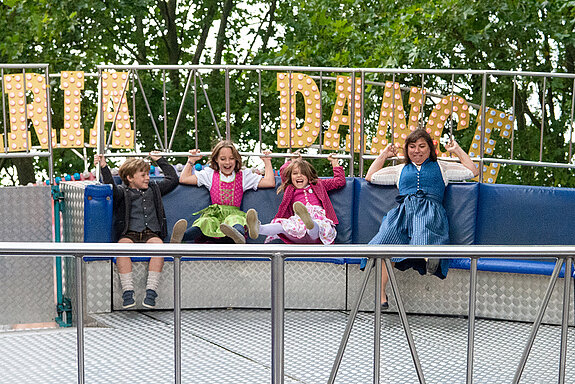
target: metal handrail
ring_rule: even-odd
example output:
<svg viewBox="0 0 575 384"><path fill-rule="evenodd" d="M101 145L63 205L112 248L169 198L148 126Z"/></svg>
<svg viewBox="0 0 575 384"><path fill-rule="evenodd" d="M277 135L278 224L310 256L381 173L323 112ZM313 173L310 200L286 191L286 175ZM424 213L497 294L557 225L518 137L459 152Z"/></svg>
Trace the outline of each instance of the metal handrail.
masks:
<svg viewBox="0 0 575 384"><path fill-rule="evenodd" d="M426 246L394 245L314 245L256 244L212 244L208 247L204 244L129 244L107 243L60 243L40 242L36 243L0 242L0 256L24 256L28 257L71 256L75 257L76 269L78 383L84 383L84 324L82 316L84 305L82 260L85 256L108 258L111 253L117 257L140 256L174 257L174 341L175 383L181 383L181 270L180 265L182 257L200 258L211 257L259 258L271 260L271 291L272 329L271 351L272 383L282 384L284 380L284 262L286 258L295 257L301 258L338 257L354 258L367 257L372 259L364 279L363 286L348 322L330 378L329 384L334 381L354 320L375 259L384 258L390 277L390 281L420 383L426 383L409 327L404 306L400 296L390 258L397 256L408 258L430 257L435 258L471 258L468 339L467 383L473 382L473 362L477 265L477 258L550 258L557 259L546 294L517 370L514 382L518 383L552 291L564 261L567 266L566 271L570 270L575 252L575 246L566 246L450 245ZM563 306L559 383L564 383L567 346L567 334L569 303L569 285L570 279L566 279ZM374 351L379 349L379 337L374 337ZM374 371L374 380L379 376Z"/></svg>

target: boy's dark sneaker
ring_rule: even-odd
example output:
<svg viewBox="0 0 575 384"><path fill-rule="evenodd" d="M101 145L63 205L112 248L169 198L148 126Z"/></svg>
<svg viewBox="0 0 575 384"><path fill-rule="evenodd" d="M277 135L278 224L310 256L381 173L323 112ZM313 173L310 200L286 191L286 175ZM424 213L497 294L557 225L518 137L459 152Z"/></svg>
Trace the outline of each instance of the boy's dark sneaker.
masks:
<svg viewBox="0 0 575 384"><path fill-rule="evenodd" d="M157 293L153 290L151 289L147 289L146 291L146 295L143 301L143 306L147 308L155 308L156 304Z"/></svg>
<svg viewBox="0 0 575 384"><path fill-rule="evenodd" d="M134 291L132 290L128 290L124 291L122 296L123 302L122 307L125 309L130 308L135 306L136 304L134 297Z"/></svg>
<svg viewBox="0 0 575 384"><path fill-rule="evenodd" d="M245 244L246 240L244 236L236 229L229 225L224 223L223 222L220 226L220 230L228 237L232 239L236 244Z"/></svg>

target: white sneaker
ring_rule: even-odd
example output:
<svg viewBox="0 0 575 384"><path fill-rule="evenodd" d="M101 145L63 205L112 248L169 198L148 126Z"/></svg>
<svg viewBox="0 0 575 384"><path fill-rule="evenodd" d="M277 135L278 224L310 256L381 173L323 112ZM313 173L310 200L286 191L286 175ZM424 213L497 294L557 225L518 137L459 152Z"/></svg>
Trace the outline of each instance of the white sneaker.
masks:
<svg viewBox="0 0 575 384"><path fill-rule="evenodd" d="M228 224L222 223L220 226L220 230L228 237L232 239L236 244L245 244L246 242L245 237L237 230Z"/></svg>
<svg viewBox="0 0 575 384"><path fill-rule="evenodd" d="M259 235L259 231L261 223L258 218L258 214L256 210L254 209L249 209L246 214L246 220L248 231L249 236L253 239L257 239Z"/></svg>
<svg viewBox="0 0 575 384"><path fill-rule="evenodd" d="M304 223L307 229L311 229L314 227L314 223L306 207L302 202L296 201L293 205L293 209L295 213Z"/></svg>

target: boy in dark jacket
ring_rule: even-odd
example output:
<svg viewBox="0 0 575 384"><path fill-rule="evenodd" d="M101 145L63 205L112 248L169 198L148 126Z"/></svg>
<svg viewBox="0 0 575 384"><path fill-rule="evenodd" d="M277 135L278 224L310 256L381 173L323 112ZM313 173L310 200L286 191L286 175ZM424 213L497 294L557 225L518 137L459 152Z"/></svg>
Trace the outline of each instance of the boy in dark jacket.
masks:
<svg viewBox="0 0 575 384"><path fill-rule="evenodd" d="M150 182L150 164L143 159L129 158L119 167L119 175L123 182L120 186L116 185L104 155L95 154L94 161L96 166L100 165L101 169L103 182L113 186L113 194L114 210L116 218L115 225L115 233L119 243L163 243L163 239L167 234L167 222L161 197L174 189L178 184L178 176L173 167L163 158L151 151L150 156L162 170L164 174L163 180L156 182ZM129 308L135 306L134 289L132 278L132 263L130 257L118 257L116 261L123 293L123 308ZM146 287L146 295L143 301L143 307L154 308L156 304L157 290L160 276L164 263L163 257L152 257L149 262L148 275Z"/></svg>

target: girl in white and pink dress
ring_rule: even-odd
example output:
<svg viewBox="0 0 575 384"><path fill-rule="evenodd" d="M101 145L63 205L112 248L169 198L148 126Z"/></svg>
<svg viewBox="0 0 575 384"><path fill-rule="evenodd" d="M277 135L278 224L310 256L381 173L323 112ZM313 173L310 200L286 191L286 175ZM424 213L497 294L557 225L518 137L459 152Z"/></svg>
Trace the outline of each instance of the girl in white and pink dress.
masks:
<svg viewBox="0 0 575 384"><path fill-rule="evenodd" d="M192 225L190 237L196 241L202 234L206 242L214 242L218 239L227 240L231 239L236 243L245 243L244 230L246 215L240 208L244 192L249 189L270 188L276 185L270 158L267 153L261 157L265 165L265 173L263 177L249 169L242 169L242 160L241 156L231 141L223 140L214 147L210 160L210 166L198 172L193 171L195 162L201 159L198 150L191 151L187 163L180 176L180 183L206 187L209 190L212 204L196 213L201 215Z"/></svg>
<svg viewBox="0 0 575 384"><path fill-rule="evenodd" d="M278 189L278 193L284 190L284 195L277 214L270 224L263 225L259 222L257 212L253 209L248 210L246 216L248 231L251 238L255 239L260 235L267 236L266 243L278 238L287 243L318 243L329 244L333 243L337 234L334 226L339 223L328 195L328 191L344 187L346 182L343 169L338 163L338 161L330 156L329 159L333 168L334 177L329 179L319 179L316 171L310 163L300 158L285 164L281 167L280 172L282 183Z"/></svg>

